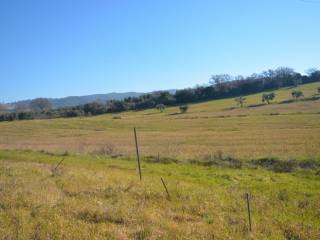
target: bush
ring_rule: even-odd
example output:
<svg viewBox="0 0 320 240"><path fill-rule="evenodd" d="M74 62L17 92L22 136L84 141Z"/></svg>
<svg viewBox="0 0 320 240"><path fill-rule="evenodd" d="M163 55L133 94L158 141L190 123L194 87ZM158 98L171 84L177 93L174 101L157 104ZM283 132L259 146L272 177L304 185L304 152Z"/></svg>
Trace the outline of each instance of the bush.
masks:
<svg viewBox="0 0 320 240"><path fill-rule="evenodd" d="M189 107L188 105L181 105L179 108L181 113L186 113L188 111Z"/></svg>
<svg viewBox="0 0 320 240"><path fill-rule="evenodd" d="M161 112L163 112L165 108L165 105L163 104L157 104L156 107L156 109L160 111Z"/></svg>
<svg viewBox="0 0 320 240"><path fill-rule="evenodd" d="M257 165L279 173L286 172L292 172L297 166L297 162L293 160L280 160L273 158L261 158L263 159L254 160L251 162L255 165Z"/></svg>

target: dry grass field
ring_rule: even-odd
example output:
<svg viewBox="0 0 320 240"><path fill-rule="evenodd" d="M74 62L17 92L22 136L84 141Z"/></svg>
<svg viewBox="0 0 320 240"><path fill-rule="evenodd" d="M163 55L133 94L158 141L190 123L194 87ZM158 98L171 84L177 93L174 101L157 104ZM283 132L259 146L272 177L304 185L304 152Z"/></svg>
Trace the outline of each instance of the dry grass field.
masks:
<svg viewBox="0 0 320 240"><path fill-rule="evenodd" d="M0 240L43 239L138 239L253 239L316 240L320 238L320 100L301 101L277 104L291 98L291 89L276 90L277 96L273 104L254 107L238 108L233 98L192 104L188 112L180 115L177 107L167 108L162 114L154 109L144 111L120 113L121 118L110 115L82 118L0 122ZM139 181L134 144L133 127L137 127L142 161L143 181ZM299 86L306 98L314 96L320 83ZM252 232L249 231L245 193L250 193L250 200L252 219ZM261 94L247 96L247 106L261 103ZM171 198L166 193L161 181L161 176L166 183ZM58 163L64 159L61 165L55 169Z"/></svg>
<svg viewBox="0 0 320 240"><path fill-rule="evenodd" d="M178 107L169 107L162 113L154 109L143 111L121 113L121 119L114 119L111 114L93 117L81 118L4 122L0 123L0 149L21 149L44 150L49 152L60 153L67 151L71 153L84 153L97 152L106 150L113 155L127 155L131 156L135 153L132 127L137 126L142 154L154 156L158 154L182 160L200 160L218 152L244 160L265 157L275 157L283 159L299 159L320 158L320 100L312 101L300 101L292 103L282 104L277 103L291 98L291 89L276 90L276 98L273 104L254 107L238 108L233 98L195 104L191 104L188 112L180 115ZM315 83L299 86L306 98L316 94L319 83ZM261 94L247 96L247 105L261 104Z"/></svg>

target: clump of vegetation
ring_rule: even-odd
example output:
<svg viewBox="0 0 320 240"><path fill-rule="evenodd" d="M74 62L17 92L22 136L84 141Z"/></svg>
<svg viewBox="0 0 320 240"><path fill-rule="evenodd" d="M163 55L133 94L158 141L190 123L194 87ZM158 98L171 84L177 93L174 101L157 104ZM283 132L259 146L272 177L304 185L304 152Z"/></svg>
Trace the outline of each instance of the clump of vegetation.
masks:
<svg viewBox="0 0 320 240"><path fill-rule="evenodd" d="M267 104L271 104L270 103L275 97L276 96L275 93L271 92L273 93L264 93L262 96L262 102L267 102Z"/></svg>
<svg viewBox="0 0 320 240"><path fill-rule="evenodd" d="M160 157L159 155L157 156L147 156L142 159L146 162L153 163L159 163L166 164L172 163L176 163L180 162L176 159L168 157Z"/></svg>
<svg viewBox="0 0 320 240"><path fill-rule="evenodd" d="M188 105L181 105L179 108L181 113L186 113L188 111L189 107Z"/></svg>
<svg viewBox="0 0 320 240"><path fill-rule="evenodd" d="M163 112L165 109L165 105L163 104L158 104L155 106L157 107L155 108L161 112Z"/></svg>
<svg viewBox="0 0 320 240"><path fill-rule="evenodd" d="M289 195L287 190L285 189L283 189L279 191L277 196L280 201L284 201L285 202L289 201Z"/></svg>
<svg viewBox="0 0 320 240"><path fill-rule="evenodd" d="M223 154L224 153L220 150L218 151L212 155L212 154L205 156L203 160L201 161L189 161L192 163L205 166L222 166L232 168L242 168L243 164L244 163L240 160L233 157L229 155Z"/></svg>
<svg viewBox="0 0 320 240"><path fill-rule="evenodd" d="M108 223L108 222L116 224L124 224L124 219L118 216L113 214L109 211L102 211L104 212L96 211L92 212L89 210L84 210L78 214L78 219L82 220L87 222L96 224L97 223Z"/></svg>
<svg viewBox="0 0 320 240"><path fill-rule="evenodd" d="M299 100L297 99L304 97L304 95L302 91L298 90L294 90L294 92L293 90L291 94L294 99L295 97L295 100Z"/></svg>
<svg viewBox="0 0 320 240"><path fill-rule="evenodd" d="M291 172L295 170L295 169L298 165L296 161L292 160L281 160L274 158L263 158L256 160L252 160L251 162L255 165L261 166L268 169L273 171L282 173Z"/></svg>

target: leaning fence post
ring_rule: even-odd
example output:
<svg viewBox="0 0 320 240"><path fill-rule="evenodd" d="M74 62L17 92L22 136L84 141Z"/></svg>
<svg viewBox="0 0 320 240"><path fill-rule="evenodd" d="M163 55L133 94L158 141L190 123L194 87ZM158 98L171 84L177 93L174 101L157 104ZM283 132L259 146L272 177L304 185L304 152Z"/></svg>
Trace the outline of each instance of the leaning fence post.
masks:
<svg viewBox="0 0 320 240"><path fill-rule="evenodd" d="M246 196L247 210L248 214L249 230L251 233L252 229L251 216L250 201L249 197L249 193L246 193L245 196Z"/></svg>
<svg viewBox="0 0 320 240"><path fill-rule="evenodd" d="M59 166L60 166L65 159L66 158L62 158L62 159L56 166L53 170L52 172L53 174L54 175Z"/></svg>
<svg viewBox="0 0 320 240"><path fill-rule="evenodd" d="M167 194L168 200L170 201L171 200L169 192L165 183L162 177L161 176L161 180Z"/></svg>
<svg viewBox="0 0 320 240"><path fill-rule="evenodd" d="M140 180L142 180L142 175L140 161L139 153L138 144L136 130L136 128L134 128L135 145L136 147L137 160L138 164L139 174Z"/></svg>

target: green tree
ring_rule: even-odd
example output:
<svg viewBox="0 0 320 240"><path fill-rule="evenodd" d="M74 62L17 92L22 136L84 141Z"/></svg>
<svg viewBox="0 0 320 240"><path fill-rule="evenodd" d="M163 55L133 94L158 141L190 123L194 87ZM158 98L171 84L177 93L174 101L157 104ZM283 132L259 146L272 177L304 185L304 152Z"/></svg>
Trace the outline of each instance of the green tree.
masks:
<svg viewBox="0 0 320 240"><path fill-rule="evenodd" d="M163 104L158 104L155 106L157 107L155 108L161 112L163 112L165 109L165 105Z"/></svg>
<svg viewBox="0 0 320 240"><path fill-rule="evenodd" d="M188 111L189 107L188 105L181 105L179 108L181 113L184 113Z"/></svg>
<svg viewBox="0 0 320 240"><path fill-rule="evenodd" d="M295 97L295 100L297 100L302 97L304 97L304 95L302 91L298 90L293 90L291 94L294 99Z"/></svg>
<svg viewBox="0 0 320 240"><path fill-rule="evenodd" d="M271 104L270 103L275 97L276 96L275 93L271 92L273 93L264 93L262 96L262 102L267 102L267 104Z"/></svg>

